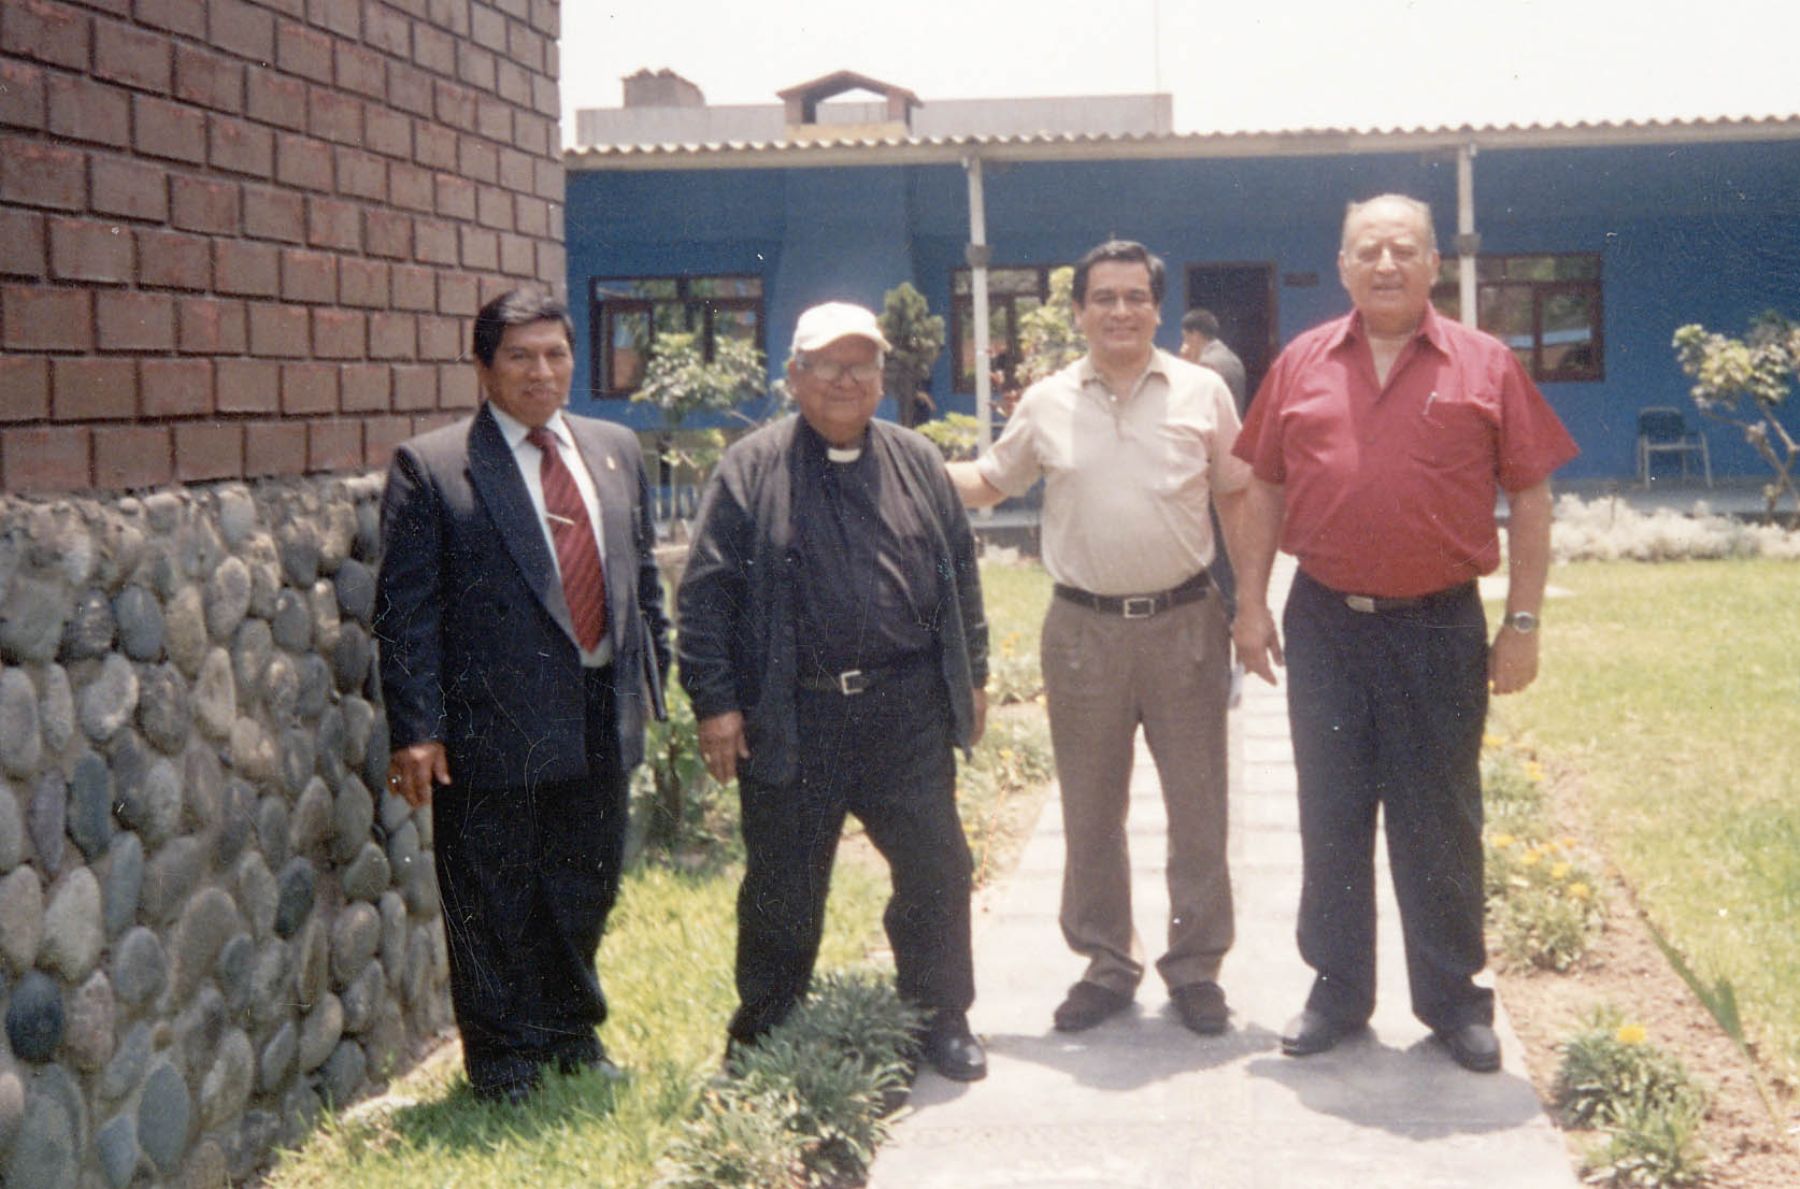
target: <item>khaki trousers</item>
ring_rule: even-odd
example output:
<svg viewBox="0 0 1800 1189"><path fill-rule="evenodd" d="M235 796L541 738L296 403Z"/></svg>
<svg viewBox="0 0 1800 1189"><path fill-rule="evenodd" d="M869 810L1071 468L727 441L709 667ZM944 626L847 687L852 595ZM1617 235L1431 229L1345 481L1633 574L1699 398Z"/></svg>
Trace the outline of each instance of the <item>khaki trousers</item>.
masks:
<svg viewBox="0 0 1800 1189"><path fill-rule="evenodd" d="M1167 950L1156 966L1169 987L1216 980L1223 956L1233 941L1233 909L1226 848L1228 773L1226 726L1229 686L1229 644L1225 616L1215 590L1203 598L1145 619L1125 619L1054 597L1042 630L1041 656L1064 820L1066 857L1060 924L1070 948L1089 959L1083 980L1129 996L1144 975L1143 949L1133 924L1126 825L1135 733L1141 725L1161 782L1168 821L1167 887L1171 906Z"/></svg>

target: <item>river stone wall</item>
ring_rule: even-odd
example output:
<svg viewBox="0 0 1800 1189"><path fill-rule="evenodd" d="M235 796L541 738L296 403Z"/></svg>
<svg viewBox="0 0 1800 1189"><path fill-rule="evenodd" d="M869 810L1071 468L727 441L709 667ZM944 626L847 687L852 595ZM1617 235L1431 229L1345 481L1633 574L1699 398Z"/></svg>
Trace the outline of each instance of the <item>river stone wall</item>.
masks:
<svg viewBox="0 0 1800 1189"><path fill-rule="evenodd" d="M253 1173L276 1145L297 1142L326 1103L347 1103L400 1066L448 1025L447 966L432 859L431 818L382 791L388 745L371 637L380 476L226 484L126 498L0 499L0 1131L0 1184L37 1187L218 1184Z"/></svg>

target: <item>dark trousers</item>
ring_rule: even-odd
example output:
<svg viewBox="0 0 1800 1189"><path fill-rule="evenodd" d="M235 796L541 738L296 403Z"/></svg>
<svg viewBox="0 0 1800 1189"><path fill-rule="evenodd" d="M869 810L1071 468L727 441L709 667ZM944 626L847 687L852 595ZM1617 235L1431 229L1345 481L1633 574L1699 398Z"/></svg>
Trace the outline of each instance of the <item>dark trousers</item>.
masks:
<svg viewBox="0 0 1800 1189"><path fill-rule="evenodd" d="M602 1055L595 1033L607 1010L595 968L595 955L619 886L628 811L626 780L618 762L608 669L588 671L586 707L590 773L586 778L508 789L482 789L453 784L436 792L433 803L435 856L449 950L451 993L470 1082L479 1094L534 1081L542 1064L586 1064Z"/></svg>
<svg viewBox="0 0 1800 1189"><path fill-rule="evenodd" d="M1473 583L1416 608L1363 613L1302 572L1296 576L1284 614L1290 715L1298 781L1304 876L1297 933L1301 956L1317 972L1307 1007L1343 1023L1364 1022L1373 1010L1376 995L1374 845L1378 807L1381 812L1402 927L1413 1012L1434 1030L1493 1021L1492 993L1471 980L1485 966L1480 751L1488 700L1486 624Z"/></svg>
<svg viewBox="0 0 1800 1189"><path fill-rule="evenodd" d="M974 999L970 911L972 861L955 804L955 772L950 715L936 658L909 665L860 695L846 697L835 692L798 691L799 767L795 782L778 786L740 779L746 869L738 900L737 986L741 1003L728 1028L733 1039L749 1043L781 1022L806 993L820 945L831 873L846 813L855 814L890 867L893 891L883 918L895 961L899 995L927 1011L966 1011Z"/></svg>

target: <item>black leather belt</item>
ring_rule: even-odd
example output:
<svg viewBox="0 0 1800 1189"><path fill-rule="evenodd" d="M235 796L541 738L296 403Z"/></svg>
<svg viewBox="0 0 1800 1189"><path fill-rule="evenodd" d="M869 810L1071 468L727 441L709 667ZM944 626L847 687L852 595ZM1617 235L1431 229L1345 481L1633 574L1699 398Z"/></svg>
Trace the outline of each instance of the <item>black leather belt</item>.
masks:
<svg viewBox="0 0 1800 1189"><path fill-rule="evenodd" d="M1421 596L1405 597L1381 597L1342 593L1325 587L1339 598L1351 609L1366 614L1422 609L1454 601L1466 596L1473 583L1469 582Z"/></svg>
<svg viewBox="0 0 1800 1189"><path fill-rule="evenodd" d="M855 696L913 670L928 660L928 654L921 653L881 665L877 665L831 673L815 669L801 673L796 682L798 688L811 692L831 692L846 696Z"/></svg>
<svg viewBox="0 0 1800 1189"><path fill-rule="evenodd" d="M1127 619L1148 618L1184 604L1206 597L1210 586L1209 573L1204 569L1175 587L1153 594L1127 596L1101 595L1057 583L1052 587L1056 596L1103 613L1117 615Z"/></svg>

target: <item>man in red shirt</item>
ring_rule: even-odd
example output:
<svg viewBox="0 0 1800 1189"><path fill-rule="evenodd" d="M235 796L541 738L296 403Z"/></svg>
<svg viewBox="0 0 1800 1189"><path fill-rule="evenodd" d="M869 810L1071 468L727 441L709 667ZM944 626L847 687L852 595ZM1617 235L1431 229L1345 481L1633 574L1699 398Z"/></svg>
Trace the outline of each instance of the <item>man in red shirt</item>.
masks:
<svg viewBox="0 0 1800 1189"><path fill-rule="evenodd" d="M1374 832L1380 807L1402 921L1412 1008L1464 1068L1488 1073L1500 1066L1491 992L1472 981L1485 963L1479 757L1489 695L1523 690L1538 672L1537 620L1548 569L1552 500L1548 476L1577 453L1573 442L1510 350L1493 337L1441 318L1429 304L1440 261L1428 206L1405 196L1385 195L1348 207L1338 269L1355 310L1301 335L1281 354L1260 388L1234 452L1251 464L1234 640L1246 669L1273 683L1285 633L1289 707L1298 779L1304 873L1297 941L1316 976L1304 1010L1283 1032L1282 1051L1296 1058L1327 1050L1367 1024L1375 996ZM1504 622L1490 645L1476 579L1500 564L1494 505L1502 488L1508 499L1509 586ZM1278 633L1268 605L1268 577L1278 545L1300 564Z"/></svg>

